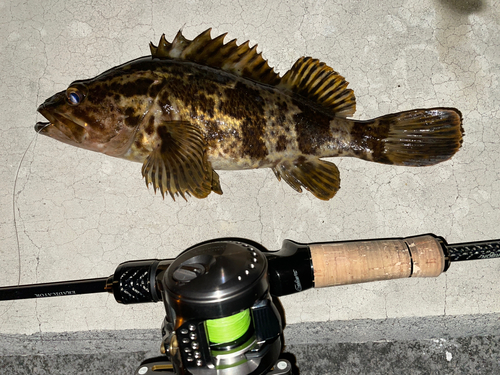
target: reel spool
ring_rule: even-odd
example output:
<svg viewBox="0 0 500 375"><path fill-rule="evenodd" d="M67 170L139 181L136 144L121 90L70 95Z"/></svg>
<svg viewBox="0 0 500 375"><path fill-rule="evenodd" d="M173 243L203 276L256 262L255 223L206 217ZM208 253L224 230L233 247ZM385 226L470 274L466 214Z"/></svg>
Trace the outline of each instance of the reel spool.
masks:
<svg viewBox="0 0 500 375"><path fill-rule="evenodd" d="M167 312L162 331L164 352L169 355L177 374L226 374L237 375L264 374L275 365L283 346L283 338L282 318L271 298L268 271L268 261L256 244L234 240L215 240L198 245L185 251L170 264L161 281L161 291Z"/></svg>

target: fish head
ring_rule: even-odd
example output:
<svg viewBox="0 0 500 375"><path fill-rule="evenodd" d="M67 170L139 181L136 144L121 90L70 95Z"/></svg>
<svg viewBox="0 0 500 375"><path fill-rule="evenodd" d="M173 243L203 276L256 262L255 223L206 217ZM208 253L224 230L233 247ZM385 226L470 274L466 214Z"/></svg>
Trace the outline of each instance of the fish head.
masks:
<svg viewBox="0 0 500 375"><path fill-rule="evenodd" d="M77 81L73 82L66 90L59 92L45 100L38 108L38 112L46 118L49 122L39 122L34 126L37 132L67 144L85 149L119 157L125 154L132 143L137 129L148 110L147 100L136 98L125 97L119 93L119 85L115 84L116 90L110 89L112 82L106 82L105 78Z"/></svg>

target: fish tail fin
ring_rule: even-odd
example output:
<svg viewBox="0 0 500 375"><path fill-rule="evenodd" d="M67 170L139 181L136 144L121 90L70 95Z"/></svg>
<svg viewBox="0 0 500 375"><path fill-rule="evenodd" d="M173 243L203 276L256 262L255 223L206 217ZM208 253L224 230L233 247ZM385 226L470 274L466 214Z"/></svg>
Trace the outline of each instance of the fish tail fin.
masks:
<svg viewBox="0 0 500 375"><path fill-rule="evenodd" d="M370 121L356 121L352 129L351 137L356 141L357 149L370 151L362 155L356 155L364 159L382 163L407 166L427 166L436 164L449 159L461 148L463 132L461 112L453 108L432 108L430 109L417 109L383 116Z"/></svg>

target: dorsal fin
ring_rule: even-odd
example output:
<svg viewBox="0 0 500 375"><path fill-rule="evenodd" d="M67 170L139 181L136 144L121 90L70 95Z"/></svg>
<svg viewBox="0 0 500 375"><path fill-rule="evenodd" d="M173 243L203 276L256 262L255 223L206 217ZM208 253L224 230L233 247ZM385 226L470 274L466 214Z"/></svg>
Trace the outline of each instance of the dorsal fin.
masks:
<svg viewBox="0 0 500 375"><path fill-rule="evenodd" d="M152 57L160 59L176 59L190 61L226 71L236 75L291 91L302 96L339 116L345 117L352 116L355 111L355 99L353 91L347 88L348 84L345 79L331 68L318 60L307 57L301 57L281 79L256 50L257 45L250 47L248 41L238 46L235 38L224 45L223 41L227 33L212 39L210 35L211 29L208 29L192 40L187 40L180 30L172 42L168 42L163 34L157 47L150 43Z"/></svg>
<svg viewBox="0 0 500 375"><path fill-rule="evenodd" d="M354 115L356 105L353 90L347 89L348 83L344 78L324 63L310 57L301 57L293 66L282 78L279 87L296 93L316 103L339 116L346 117Z"/></svg>
<svg viewBox="0 0 500 375"><path fill-rule="evenodd" d="M270 85L276 85L280 82L280 78L262 57L261 54L256 52L257 45L250 47L248 41L238 46L235 39L234 39L224 45L223 40L226 35L225 33L213 39L211 38L210 33L211 29L209 29L199 35L193 40L188 40L183 36L181 31L178 32L172 43L168 42L163 34L157 47L150 43L151 54L153 58L166 59L177 59L190 61L215 68L221 69L230 73Z"/></svg>

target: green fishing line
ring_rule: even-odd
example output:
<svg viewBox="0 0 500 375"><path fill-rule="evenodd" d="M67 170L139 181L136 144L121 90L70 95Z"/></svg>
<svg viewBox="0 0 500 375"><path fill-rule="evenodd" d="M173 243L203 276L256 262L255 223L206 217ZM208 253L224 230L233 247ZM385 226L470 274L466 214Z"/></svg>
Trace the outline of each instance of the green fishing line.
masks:
<svg viewBox="0 0 500 375"><path fill-rule="evenodd" d="M209 339L211 343L218 344L227 343L236 340L245 334L250 326L251 320L249 308L245 310L228 317L210 320L206 320L206 326Z"/></svg>

